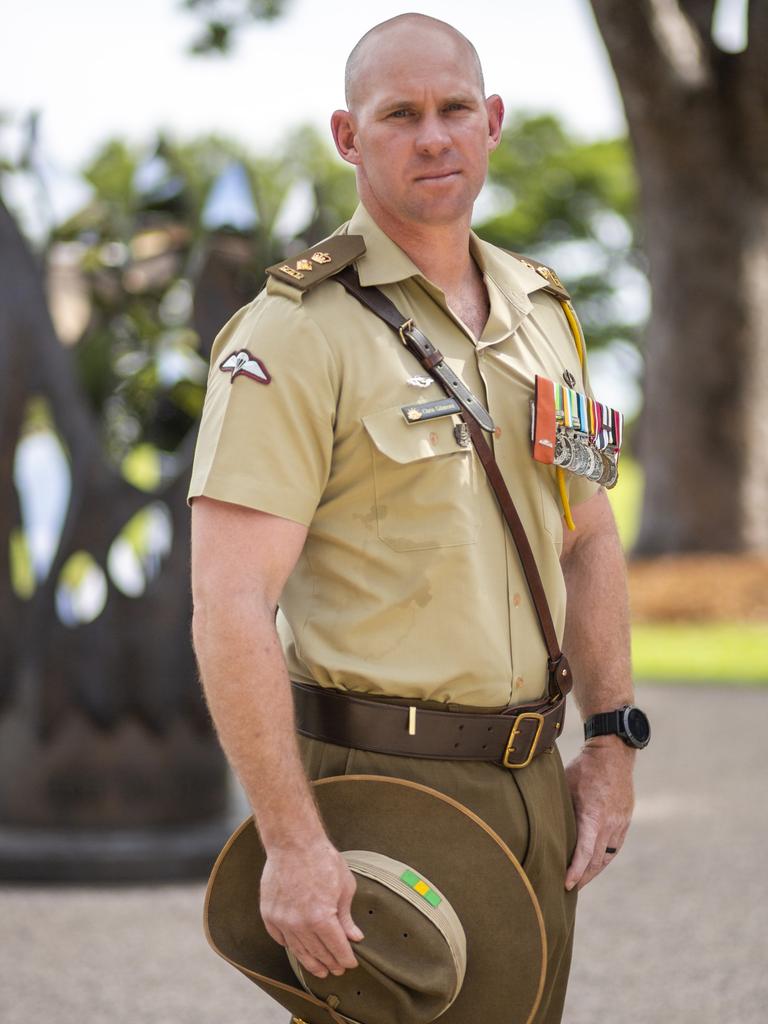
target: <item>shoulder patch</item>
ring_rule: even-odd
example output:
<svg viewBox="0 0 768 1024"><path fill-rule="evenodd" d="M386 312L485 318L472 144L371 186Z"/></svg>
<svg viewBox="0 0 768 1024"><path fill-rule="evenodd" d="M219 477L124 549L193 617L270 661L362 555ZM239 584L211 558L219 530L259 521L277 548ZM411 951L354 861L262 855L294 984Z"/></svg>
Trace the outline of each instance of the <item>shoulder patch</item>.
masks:
<svg viewBox="0 0 768 1024"><path fill-rule="evenodd" d="M278 280L291 286L302 292L331 277L365 253L366 247L362 235L333 235L289 260L283 261L266 268L266 273Z"/></svg>
<svg viewBox="0 0 768 1024"><path fill-rule="evenodd" d="M554 270L547 266L529 257L508 250L504 250L524 265L533 270L546 280L547 284L544 289L558 298L570 300L570 295Z"/></svg>

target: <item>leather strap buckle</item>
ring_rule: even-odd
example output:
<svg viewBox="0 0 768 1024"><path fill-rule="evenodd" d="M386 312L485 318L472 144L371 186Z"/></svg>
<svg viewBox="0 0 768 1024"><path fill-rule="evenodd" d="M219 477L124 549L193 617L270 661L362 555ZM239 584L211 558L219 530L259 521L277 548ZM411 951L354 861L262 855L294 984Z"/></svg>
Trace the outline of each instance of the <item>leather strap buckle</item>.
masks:
<svg viewBox="0 0 768 1024"><path fill-rule="evenodd" d="M544 725L544 715L537 712L523 712L516 716L507 743L502 762L505 767L515 769L527 767L535 757L537 745ZM523 762L510 762L510 755L514 753L516 749L514 744L517 737L520 733L520 725L525 720L532 720L537 723L535 732L532 739L527 756Z"/></svg>
<svg viewBox="0 0 768 1024"><path fill-rule="evenodd" d="M397 329L402 343L407 349L409 344L405 334L413 329L414 325L413 319L409 318Z"/></svg>

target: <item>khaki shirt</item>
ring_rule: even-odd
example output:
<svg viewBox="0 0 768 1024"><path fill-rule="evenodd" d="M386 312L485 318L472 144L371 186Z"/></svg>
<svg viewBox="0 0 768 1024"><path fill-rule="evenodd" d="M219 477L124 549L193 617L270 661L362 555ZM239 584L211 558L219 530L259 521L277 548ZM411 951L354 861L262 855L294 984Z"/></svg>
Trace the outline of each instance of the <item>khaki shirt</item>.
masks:
<svg viewBox="0 0 768 1024"><path fill-rule="evenodd" d="M393 331L330 278L304 293L270 277L266 289L234 315L215 338L189 493L249 506L308 526L307 542L282 594L277 624L291 678L358 692L491 707L536 700L546 689L546 651L515 548L474 449L460 446L455 435L456 415L408 424L400 407L443 397L439 385L418 386L428 377ZM469 246L489 289L490 316L479 340L449 309L444 296L360 206L340 232L363 235L367 249L356 265L362 284L379 286L442 352L447 362L489 410L495 422L494 452L529 538L542 577L558 634L562 636L566 594L559 559L563 525L554 469L535 462L531 455L530 404L536 372L561 382L566 369L574 375L578 391L589 391L565 315L540 274L472 234ZM221 361L243 348L260 360L269 382L220 370ZM598 486L567 472L570 502L575 505L596 493Z"/></svg>

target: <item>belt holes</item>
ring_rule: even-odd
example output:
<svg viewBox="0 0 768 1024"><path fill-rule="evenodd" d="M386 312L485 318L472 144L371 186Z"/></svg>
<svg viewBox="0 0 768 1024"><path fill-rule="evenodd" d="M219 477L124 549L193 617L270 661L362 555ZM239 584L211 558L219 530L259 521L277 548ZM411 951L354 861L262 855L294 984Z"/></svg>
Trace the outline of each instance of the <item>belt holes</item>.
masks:
<svg viewBox="0 0 768 1024"><path fill-rule="evenodd" d="M487 728L487 731L490 732L492 731L493 727L489 725Z"/></svg>
<svg viewBox="0 0 768 1024"><path fill-rule="evenodd" d="M487 748L487 744L483 744L481 749L485 749Z"/></svg>
<svg viewBox="0 0 768 1024"><path fill-rule="evenodd" d="M373 909L369 909L368 912L371 916L374 912L374 910Z"/></svg>
<svg viewBox="0 0 768 1024"><path fill-rule="evenodd" d="M458 728L460 731L464 729L464 725L462 724L461 723L458 727Z"/></svg>
<svg viewBox="0 0 768 1024"><path fill-rule="evenodd" d="M457 742L455 743L454 744L454 748L458 748L460 744Z"/></svg>
<svg viewBox="0 0 768 1024"><path fill-rule="evenodd" d="M408 933L406 932L407 933L403 933L403 937L406 938L408 938Z"/></svg>

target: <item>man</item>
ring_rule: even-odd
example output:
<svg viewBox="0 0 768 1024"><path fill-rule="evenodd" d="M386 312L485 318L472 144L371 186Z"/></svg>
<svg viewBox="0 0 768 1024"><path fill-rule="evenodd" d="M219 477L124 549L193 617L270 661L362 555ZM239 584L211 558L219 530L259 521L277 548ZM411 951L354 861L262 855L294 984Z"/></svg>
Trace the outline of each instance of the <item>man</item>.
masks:
<svg viewBox="0 0 768 1024"><path fill-rule="evenodd" d="M491 763L420 759L347 748L295 734L290 678L365 697L427 707L489 711L536 700L546 689L546 654L517 555L474 451L461 442L455 416L408 424L402 406L441 394L390 329L329 277L313 284L329 255L321 246L306 259L272 270L266 290L231 319L216 339L190 494L192 507L194 642L207 698L224 749L252 805L267 859L261 885L261 911L269 933L318 978L352 969L365 923L350 917L355 880L324 831L307 779L358 771L408 777L454 795L494 827L523 863L543 908L549 951L547 987L536 1021L560 1021L569 966L576 892L598 874L621 847L631 817L633 749L614 734L589 740L564 775L557 749L515 772ZM534 267L479 241L470 231L471 209L485 179L489 154L499 143L504 110L500 96L485 97L480 63L472 45L450 25L419 15L402 15L372 29L353 50L346 69L347 111L334 112L331 128L340 156L355 167L361 205L340 235L362 236L366 251L354 261L363 285L376 285L428 336L495 419L494 452L529 536L558 629L574 670L576 700L584 717L632 704L627 605L622 553L605 493L581 477L567 481L575 531L564 530L553 470L531 460L529 404L536 372L588 389L562 307Z"/></svg>

